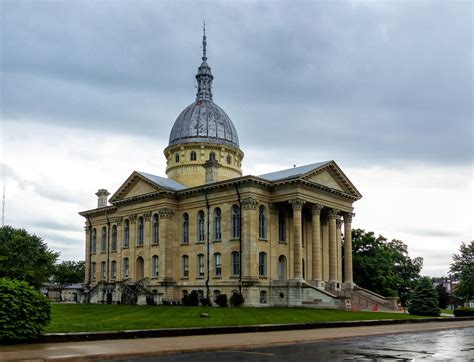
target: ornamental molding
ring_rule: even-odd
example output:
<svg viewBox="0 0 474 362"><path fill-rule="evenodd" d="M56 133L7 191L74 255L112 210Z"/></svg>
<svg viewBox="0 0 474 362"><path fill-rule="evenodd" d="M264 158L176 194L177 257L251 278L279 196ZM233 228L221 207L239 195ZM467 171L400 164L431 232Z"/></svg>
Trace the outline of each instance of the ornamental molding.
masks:
<svg viewBox="0 0 474 362"><path fill-rule="evenodd" d="M336 219L336 226L338 230L339 228L339 231L342 227L343 221L340 219Z"/></svg>
<svg viewBox="0 0 474 362"><path fill-rule="evenodd" d="M133 215L129 215L128 217L130 224L134 224L136 223L137 215L138 214L131 214Z"/></svg>
<svg viewBox="0 0 474 362"><path fill-rule="evenodd" d="M114 217L113 220L113 222L117 224L119 226L121 226L123 219L123 217Z"/></svg>
<svg viewBox="0 0 474 362"><path fill-rule="evenodd" d="M158 210L158 212L160 219L171 219L174 215L174 210L169 208L162 208Z"/></svg>
<svg viewBox="0 0 474 362"><path fill-rule="evenodd" d="M145 221L149 221L151 217L151 211L149 211L144 213L143 212L143 216Z"/></svg>
<svg viewBox="0 0 474 362"><path fill-rule="evenodd" d="M329 209L328 218L331 219L336 219L340 212L340 210L336 209Z"/></svg>
<svg viewBox="0 0 474 362"><path fill-rule="evenodd" d="M257 209L258 205L258 204L257 200L251 197L247 197L249 198L246 198L241 201L242 207L244 209L253 209L253 210Z"/></svg>
<svg viewBox="0 0 474 362"><path fill-rule="evenodd" d="M300 198L295 198L288 201L291 205L294 211L297 211L302 210L303 206L306 202L304 199Z"/></svg>
<svg viewBox="0 0 474 362"><path fill-rule="evenodd" d="M313 216L314 215L320 215L322 210L325 207L321 204L315 203L316 204L312 204L311 208Z"/></svg>

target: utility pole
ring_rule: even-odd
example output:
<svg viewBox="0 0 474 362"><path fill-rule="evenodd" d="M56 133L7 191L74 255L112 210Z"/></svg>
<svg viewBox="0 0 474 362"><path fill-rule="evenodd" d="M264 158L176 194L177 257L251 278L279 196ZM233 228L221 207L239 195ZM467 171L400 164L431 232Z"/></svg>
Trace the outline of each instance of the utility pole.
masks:
<svg viewBox="0 0 474 362"><path fill-rule="evenodd" d="M5 205L5 185L4 183L3 191L2 208L2 227L4 227L4 221Z"/></svg>

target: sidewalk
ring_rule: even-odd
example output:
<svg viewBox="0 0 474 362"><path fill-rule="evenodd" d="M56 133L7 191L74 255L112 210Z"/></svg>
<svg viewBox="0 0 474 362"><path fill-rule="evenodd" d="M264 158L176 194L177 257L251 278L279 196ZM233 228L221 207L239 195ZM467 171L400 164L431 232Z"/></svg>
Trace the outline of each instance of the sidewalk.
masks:
<svg viewBox="0 0 474 362"><path fill-rule="evenodd" d="M178 337L150 338L131 340L115 340L80 342L33 344L10 346L0 346L0 361L21 360L57 360L79 361L116 358L147 357L179 353L231 349L240 349L311 342L320 340L384 334L429 331L460 328L474 328L474 319L456 322L438 322L392 325L371 326L305 330L231 334Z"/></svg>

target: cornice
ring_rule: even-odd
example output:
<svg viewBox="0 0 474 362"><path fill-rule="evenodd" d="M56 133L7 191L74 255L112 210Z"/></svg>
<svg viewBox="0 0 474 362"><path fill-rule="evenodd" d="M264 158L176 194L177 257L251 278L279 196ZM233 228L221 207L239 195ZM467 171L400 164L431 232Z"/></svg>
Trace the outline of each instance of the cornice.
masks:
<svg viewBox="0 0 474 362"><path fill-rule="evenodd" d="M110 205L110 206L99 208L79 212L79 216L80 215L84 217L88 217L102 215L109 212L115 212L117 211L117 207L113 205Z"/></svg>

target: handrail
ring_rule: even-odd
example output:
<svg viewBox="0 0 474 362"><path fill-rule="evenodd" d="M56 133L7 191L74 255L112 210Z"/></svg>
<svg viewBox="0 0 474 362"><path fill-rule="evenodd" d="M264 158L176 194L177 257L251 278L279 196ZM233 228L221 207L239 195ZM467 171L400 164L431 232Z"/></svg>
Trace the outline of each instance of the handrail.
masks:
<svg viewBox="0 0 474 362"><path fill-rule="evenodd" d="M369 307L369 303L373 305L374 307L381 304L381 305L390 309L392 309L391 307L391 303L388 301L382 301L382 303L379 303L376 301L367 297L362 296L359 294L357 294L352 291L340 286L337 286L336 284L329 282L325 282L325 284L327 284L334 288L334 290L341 290L344 294L345 297L347 292L355 302L356 301L357 301L355 297L359 300L358 304L362 305L361 301L364 301L367 306L368 309Z"/></svg>

